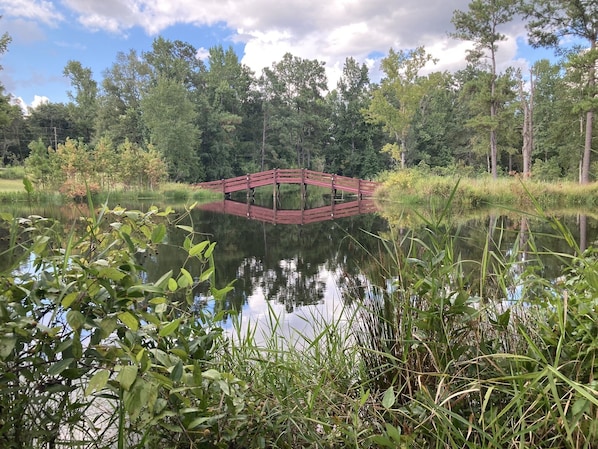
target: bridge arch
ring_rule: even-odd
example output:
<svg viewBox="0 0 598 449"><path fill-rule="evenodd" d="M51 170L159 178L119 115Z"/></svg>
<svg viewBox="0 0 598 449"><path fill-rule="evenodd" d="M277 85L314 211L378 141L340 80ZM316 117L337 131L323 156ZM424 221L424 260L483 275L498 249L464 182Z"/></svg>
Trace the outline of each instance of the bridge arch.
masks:
<svg viewBox="0 0 598 449"><path fill-rule="evenodd" d="M348 177L340 175L318 172L306 169L275 169L217 181L205 182L197 184L198 187L221 192L226 195L239 191L248 190L252 190L258 187L270 185L276 188L281 184L299 184L303 186L311 185L328 188L333 192L340 190L358 195L360 198L367 197L372 197L379 183L371 181Z"/></svg>

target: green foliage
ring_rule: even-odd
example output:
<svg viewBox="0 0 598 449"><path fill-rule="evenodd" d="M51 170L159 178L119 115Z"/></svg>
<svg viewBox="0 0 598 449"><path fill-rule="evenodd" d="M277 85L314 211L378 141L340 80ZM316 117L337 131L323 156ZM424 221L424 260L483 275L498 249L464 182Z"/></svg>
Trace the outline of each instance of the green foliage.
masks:
<svg viewBox="0 0 598 449"><path fill-rule="evenodd" d="M4 168L0 168L0 179L10 179L8 180L21 179L25 174L24 167L20 166L11 166Z"/></svg>
<svg viewBox="0 0 598 449"><path fill-rule="evenodd" d="M428 236L421 239L389 236L383 240L387 256L381 260L382 284L373 284L364 299L360 317L355 321L358 341L367 368L365 381L377 395L384 424L371 441L382 447L504 447L515 443L519 447L555 447L592 448L598 431L595 422L598 405L598 391L595 377L597 304L593 292L597 268L593 251L568 260L563 284L555 284L537 277L537 267L529 258L535 254L533 239L521 224L521 237L508 258L494 252L501 245L488 237L481 261L461 260L452 247L453 236L448 235L443 225L445 210L426 222ZM570 234L556 220L553 227L564 240L575 246ZM508 300L515 285L524 286L517 298ZM527 255L525 265L519 258L520 251Z"/></svg>
<svg viewBox="0 0 598 449"><path fill-rule="evenodd" d="M40 188L47 190L56 189L70 198L84 198L88 191L95 193L100 189L109 190L121 187L155 189L166 177L166 168L162 158L151 144L145 149L126 141L116 149L109 139L103 138L98 141L93 149L81 141L68 140L57 147L56 152L51 148L45 148L41 140L30 144L31 153L25 162L26 171Z"/></svg>
<svg viewBox="0 0 598 449"><path fill-rule="evenodd" d="M382 60L382 68L386 76L382 81L380 87L373 91L371 103L368 108L363 111L366 119L372 123L381 124L394 142L385 146L382 151L390 154L392 159L403 168L405 167L405 159L408 149L407 138L413 124L413 119L429 87L428 82L429 78L424 77L419 74L420 70L432 59L422 46L410 52L390 50L388 56Z"/></svg>
<svg viewBox="0 0 598 449"><path fill-rule="evenodd" d="M201 179L196 149L201 145L201 133L195 124L197 114L184 86L179 82L165 78L159 78L155 86L151 87L140 103L144 122L149 131L150 141L166 162L170 178L175 181L194 181Z"/></svg>
<svg viewBox="0 0 598 449"><path fill-rule="evenodd" d="M532 171L534 178L543 181L556 181L561 178L562 174L562 170L558 163L558 160L554 157L546 161L541 160L543 159L535 159L533 166Z"/></svg>
<svg viewBox="0 0 598 449"><path fill-rule="evenodd" d="M209 282L213 275L212 254L215 244L205 241L195 244L193 226L177 225L188 232L184 245L189 259L201 262L202 270L192 274L184 268L166 273L157 282L146 283L136 253L152 251L167 238L166 219L171 211L160 212L154 208L145 213L119 208L112 210L102 208L65 237L57 223L38 217L18 220L5 216L3 224L10 227L20 243L8 250L15 268L29 259L35 261L28 271L3 271L0 299L0 387L2 394L0 439L4 447L29 447L55 444L60 435L79 433L86 439L105 439L108 444L118 424L117 437L150 441L212 441L228 436L221 420L238 414L243 406L244 383L232 375L214 368L209 362L222 346L219 329L207 311L194 309L193 289L199 284ZM221 290L211 289L215 298L221 298L230 287Z"/></svg>

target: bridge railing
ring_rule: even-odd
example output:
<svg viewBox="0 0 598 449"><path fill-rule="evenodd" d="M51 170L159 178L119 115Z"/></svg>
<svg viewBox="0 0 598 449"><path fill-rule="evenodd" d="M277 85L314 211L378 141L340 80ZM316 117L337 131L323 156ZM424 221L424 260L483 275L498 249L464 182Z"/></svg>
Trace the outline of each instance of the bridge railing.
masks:
<svg viewBox="0 0 598 449"><path fill-rule="evenodd" d="M352 178L340 175L318 172L306 169L274 169L258 173L245 175L223 180L200 183L199 186L203 188L220 191L226 194L242 190L247 190L266 185L291 184L300 184L311 185L329 188L333 190L342 190L363 195L368 195L372 194L378 185L377 183L356 178Z"/></svg>

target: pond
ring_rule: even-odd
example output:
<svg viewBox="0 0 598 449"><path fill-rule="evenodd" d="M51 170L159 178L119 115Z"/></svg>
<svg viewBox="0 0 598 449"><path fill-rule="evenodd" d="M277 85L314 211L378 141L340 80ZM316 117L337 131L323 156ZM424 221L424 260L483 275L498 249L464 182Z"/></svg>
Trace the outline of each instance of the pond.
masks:
<svg viewBox="0 0 598 449"><path fill-rule="evenodd" d="M393 274L384 271L382 266L389 255L384 239L409 241L406 236L427 241L434 238L426 211L417 211L395 205L382 205L402 212L377 211L373 201L358 201L354 198L332 201L330 196L303 201L291 193L286 203L273 202L272 197L253 203L244 197L197 206L185 220L204 238L216 243L215 258L217 287L222 287L234 279L234 289L222 303L215 304L203 291L196 292L196 301L211 308L239 312L241 320L268 326L275 315L284 328L308 332L311 321L339 316L344 306L355 299L355 285L382 284ZM574 254L570 244L555 231L553 223L525 214L494 210L477 212L470 217L457 213L442 220L434 232L454 236L454 251L463 260L480 261L484 252L495 251L523 265L535 261L542 264L541 275L547 279L557 279L562 273L563 260L545 253ZM173 226L168 232L167 241L156 253L142 255L140 260L150 280L157 279L170 269L176 270L185 262L186 254L181 248L187 232ZM595 220L579 214L567 214L562 221L576 243L584 247L598 239L598 226ZM71 220L82 212L77 206L64 207L60 210L39 208L35 214ZM147 208L148 204L127 204L126 208ZM232 325L228 319L224 326Z"/></svg>

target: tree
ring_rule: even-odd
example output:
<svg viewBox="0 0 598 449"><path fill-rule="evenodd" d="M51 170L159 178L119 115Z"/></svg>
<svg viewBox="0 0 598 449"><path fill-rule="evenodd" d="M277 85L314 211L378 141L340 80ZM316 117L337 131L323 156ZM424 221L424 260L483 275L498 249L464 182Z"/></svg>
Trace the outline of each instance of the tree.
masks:
<svg viewBox="0 0 598 449"><path fill-rule="evenodd" d="M63 74L70 79L74 92L68 92L68 96L74 104L69 105L71 116L77 135L72 137L82 138L86 142L90 142L93 133L95 129L95 123L97 112L97 104L98 88L97 83L92 77L92 72L90 68L84 68L79 61L69 60L64 69Z"/></svg>
<svg viewBox="0 0 598 449"><path fill-rule="evenodd" d="M597 1L574 0L528 0L524 5L523 10L529 20L527 24L530 44L535 47L543 46L559 48L562 37L570 37L586 40L590 47L569 58L571 66L583 74L580 80L580 89L585 91L584 98L579 106L585 113L585 137L580 178L580 184L589 184L590 176L590 162L591 158L594 115L597 106L596 77L596 65L598 61L598 5Z"/></svg>
<svg viewBox="0 0 598 449"><path fill-rule="evenodd" d="M413 119L413 149L407 163L417 164L422 161L431 167L447 168L454 164L459 156L467 149L468 139L468 131L465 125L466 117L463 105L459 101L459 93L457 80L453 74L437 72L429 75L429 87ZM460 161L469 164L468 160Z"/></svg>
<svg viewBox="0 0 598 449"><path fill-rule="evenodd" d="M73 131L75 126L72 120L72 116L67 105L63 103L42 103L35 108L31 109L27 121L31 135L30 141L34 141L41 138L45 146L50 146L55 149L69 137L77 139Z"/></svg>
<svg viewBox="0 0 598 449"><path fill-rule="evenodd" d="M188 92L180 81L161 77L143 98L140 105L143 117L143 122L149 132L150 141L167 162L170 178L176 181L196 181L203 178L197 155L197 149L200 144L201 133L195 124L197 114L192 103L188 97Z"/></svg>
<svg viewBox="0 0 598 449"><path fill-rule="evenodd" d="M202 93L200 119L203 132L202 138L201 159L208 179L216 179L233 176L239 174L242 166L246 166L252 156L250 151L246 151L242 143L242 137L244 130L244 121L253 79L253 74L249 68L241 63L232 48L224 50L222 46L216 46L209 49L209 69L204 75L205 87Z"/></svg>
<svg viewBox="0 0 598 449"><path fill-rule="evenodd" d="M12 40L11 36L6 32L1 35L0 37L0 55L4 54L7 51L8 47ZM3 68L0 64L0 70L4 69ZM0 16L1 20L2 16Z"/></svg>
<svg viewBox="0 0 598 449"><path fill-rule="evenodd" d="M405 167L408 134L412 127L413 119L427 90L426 78L419 75L420 70L432 59L422 46L408 52L400 50L396 52L391 48L387 57L382 60L381 67L386 76L381 82L380 87L373 92L373 97L368 109L364 111L366 118L372 123L382 124L386 132L395 140L395 144L384 146L383 151L389 152L394 161L400 161L401 168Z"/></svg>
<svg viewBox="0 0 598 449"><path fill-rule="evenodd" d="M278 149L271 157L274 162L298 167L322 169L323 162L320 153L326 139L328 127L328 119L323 94L327 87L327 80L323 63L316 60L308 60L299 58L287 53L281 61L273 64L271 68L264 68L264 85L268 86L271 94L269 98L270 104L269 124L271 131L269 135L273 140L273 147Z"/></svg>
<svg viewBox="0 0 598 449"><path fill-rule="evenodd" d="M491 75L490 86L490 105L489 109L490 121L489 135L491 172L494 179L498 177L497 164L498 156L496 130L498 125L497 120L497 104L495 99L497 74L496 59L496 53L498 49L498 43L506 39L505 35L498 32L499 27L511 21L517 10L518 0L473 0L469 5L469 10L465 12L459 10L455 11L451 20L456 31L451 35L458 39L475 42L474 49L469 51L468 58L471 62L479 61L483 58L488 58L490 62L490 71Z"/></svg>
<svg viewBox="0 0 598 449"><path fill-rule="evenodd" d="M468 117L465 123L466 127L474 131L469 137L472 150L474 155L483 156L486 160L486 171L492 173L494 164L498 167L498 149L502 148L512 153L515 151L513 131L522 127L513 124L513 112L510 107L516 96L513 74L511 70L494 78L491 73L475 67L469 67L469 74L465 79L460 92L460 101L466 106ZM497 150L496 155L497 160L493 161L488 151L491 135L495 138L494 144ZM487 115L491 104L493 104L494 117ZM493 94L491 87L494 83Z"/></svg>
<svg viewBox="0 0 598 449"><path fill-rule="evenodd" d="M27 128L22 109L18 106L10 103L10 96L4 96L0 85L0 164L8 164L22 162L27 155Z"/></svg>
<svg viewBox="0 0 598 449"><path fill-rule="evenodd" d="M127 140L141 144L145 141L146 134L141 114L140 103L143 95L147 90L149 82L150 68L144 61L139 58L136 51L132 50L127 54L120 52L117 55L116 61L109 69L104 72L104 78L102 82L103 94L99 99L99 104L97 126L99 136L107 135L117 146Z"/></svg>
<svg viewBox="0 0 598 449"><path fill-rule="evenodd" d="M383 168L386 158L377 151L376 145L380 143L384 137L380 126L368 123L362 114L362 110L367 109L370 103L370 82L367 68L364 63L360 65L354 58L347 58L343 68L343 73L337 84L336 89L327 96L331 113L331 139L324 148L327 170L343 175L364 178L371 178Z"/></svg>
<svg viewBox="0 0 598 449"><path fill-rule="evenodd" d="M529 85L530 85L528 93L524 90L524 82L521 73L518 73L519 93L519 97L523 114L523 122L522 135L523 139L522 150L523 161L522 174L525 179L531 177L531 172L533 145L533 116L534 96L535 82L533 69L530 73Z"/></svg>

